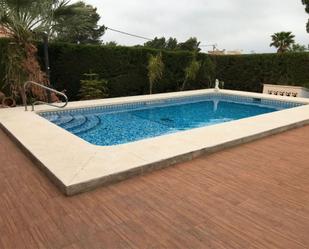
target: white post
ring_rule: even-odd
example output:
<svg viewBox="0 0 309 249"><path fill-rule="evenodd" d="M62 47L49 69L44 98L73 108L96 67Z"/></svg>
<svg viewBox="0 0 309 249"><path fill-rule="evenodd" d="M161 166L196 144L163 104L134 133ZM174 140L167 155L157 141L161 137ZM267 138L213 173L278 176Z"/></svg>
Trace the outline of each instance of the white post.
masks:
<svg viewBox="0 0 309 249"><path fill-rule="evenodd" d="M219 91L220 90L219 85L220 83L218 79L216 79L215 84L215 91Z"/></svg>

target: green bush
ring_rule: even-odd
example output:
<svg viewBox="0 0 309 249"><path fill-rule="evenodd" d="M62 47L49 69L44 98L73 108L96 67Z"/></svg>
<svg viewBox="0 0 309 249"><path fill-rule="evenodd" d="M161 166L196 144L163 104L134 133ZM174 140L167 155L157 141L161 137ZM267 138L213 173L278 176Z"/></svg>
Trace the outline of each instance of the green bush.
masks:
<svg viewBox="0 0 309 249"><path fill-rule="evenodd" d="M243 55L217 56L213 57L216 67L216 77L225 82L225 88L239 90L259 92L262 90L263 83L276 84L296 85L300 86L309 87L309 53L287 53L283 54L263 54Z"/></svg>
<svg viewBox="0 0 309 249"><path fill-rule="evenodd" d="M100 99L104 98L108 96L108 89L107 85L108 83L105 79L100 79L98 74L90 72L84 74L84 78L80 83L79 97L83 100Z"/></svg>
<svg viewBox="0 0 309 249"><path fill-rule="evenodd" d="M120 47L89 45L78 45L58 43L56 44L50 44L49 49L51 72L51 82L54 87L59 90L65 90L70 100L79 100L80 83L83 78L83 74L90 71L98 73L99 77L108 81L109 97L114 97L147 94L149 91L149 84L147 74L147 63L150 54L156 55L158 50L141 47ZM309 53L263 54L219 56L210 56L206 54L198 53L197 60L201 62L201 68L195 81L187 82L186 89L199 89L211 86L213 87L215 78L225 82L225 88L230 89L249 91L261 91L263 83L282 84L288 84L309 87ZM180 87L185 77L185 69L192 60L193 53L185 51L174 51L163 50L161 56L165 66L162 79L157 82L154 87L154 93L177 91ZM0 39L0 88L3 81L4 71L4 67L3 54L6 48L7 40ZM43 62L43 48L38 44L40 61Z"/></svg>

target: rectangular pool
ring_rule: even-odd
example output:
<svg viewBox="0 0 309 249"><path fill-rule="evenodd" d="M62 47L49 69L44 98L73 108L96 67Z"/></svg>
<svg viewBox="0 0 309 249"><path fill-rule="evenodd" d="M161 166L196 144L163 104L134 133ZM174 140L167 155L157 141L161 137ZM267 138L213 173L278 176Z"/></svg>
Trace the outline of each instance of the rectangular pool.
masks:
<svg viewBox="0 0 309 249"><path fill-rule="evenodd" d="M292 102L246 97L241 96L214 93L201 95L149 101L137 102L128 104L108 105L89 108L83 108L61 111L46 112L40 113L40 115L57 125L72 133L88 142L96 145L105 146L117 145L177 132L231 121L273 112L284 109L300 106L301 104Z"/></svg>
<svg viewBox="0 0 309 249"><path fill-rule="evenodd" d="M35 106L35 112L25 111L23 107L11 108L5 108L0 111L0 127L16 141L59 188L65 195L72 195L120 181L131 177L167 167L182 162L188 161L199 156L218 151L309 124L309 99L267 95L265 94L227 90L204 89L199 90L128 97L70 102L65 109L60 109L46 105Z"/></svg>

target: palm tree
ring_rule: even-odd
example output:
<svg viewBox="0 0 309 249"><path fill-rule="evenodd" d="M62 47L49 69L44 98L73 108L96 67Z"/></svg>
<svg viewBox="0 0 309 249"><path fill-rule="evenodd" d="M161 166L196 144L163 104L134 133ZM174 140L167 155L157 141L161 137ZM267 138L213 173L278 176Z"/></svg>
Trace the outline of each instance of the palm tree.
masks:
<svg viewBox="0 0 309 249"><path fill-rule="evenodd" d="M277 52L279 53L283 53L288 51L291 45L295 43L295 39L294 41L295 36L291 33L293 32L278 32L280 33L276 33L271 36L272 40L272 44L271 42L270 46L273 46L277 48Z"/></svg>
<svg viewBox="0 0 309 249"><path fill-rule="evenodd" d="M37 59L37 49L34 43L37 40L38 36L44 32L49 33L51 32L54 20L55 10L59 10L70 2L66 0L41 0L37 1L21 0L0 0L0 25L4 27L10 33L10 41L7 54L6 73L6 81L12 87L12 92L21 97L25 104L25 94L22 85L24 81L31 80L45 84L49 84L45 74L41 69ZM45 96L43 92L38 89L34 89L38 97L42 99Z"/></svg>
<svg viewBox="0 0 309 249"><path fill-rule="evenodd" d="M196 79L198 73L201 67L201 63L200 62L196 60L196 53L194 52L193 58L190 63L185 69L185 78L181 87L181 90L184 90L188 81L192 80L192 81Z"/></svg>
<svg viewBox="0 0 309 249"><path fill-rule="evenodd" d="M162 78L164 69L164 64L162 60L162 53L160 53L156 55L150 55L148 63L148 71L149 85L149 93L152 94L153 90L153 86L155 82Z"/></svg>

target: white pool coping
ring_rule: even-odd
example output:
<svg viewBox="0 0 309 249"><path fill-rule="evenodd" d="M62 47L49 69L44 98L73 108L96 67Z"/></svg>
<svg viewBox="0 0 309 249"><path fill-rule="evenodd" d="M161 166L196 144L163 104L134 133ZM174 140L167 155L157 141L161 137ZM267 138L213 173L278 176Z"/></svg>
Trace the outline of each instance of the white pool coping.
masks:
<svg viewBox="0 0 309 249"><path fill-rule="evenodd" d="M208 153L263 137L297 127L309 124L309 105L303 105L298 107L224 123L179 132L115 146L98 146L91 144L50 122L36 113L31 111L25 112L23 107L8 109L0 109L0 125L10 136L16 140L47 174L54 183L67 195L72 195L86 191L139 174L194 158L202 154ZM88 101L70 102L66 109L128 103L139 101L155 100L178 97L214 93L214 89L181 92L107 99ZM309 104L308 99L266 95L255 93L226 90L220 90L220 93L249 97L302 103ZM59 110L45 105L40 105L35 108L37 112Z"/></svg>

